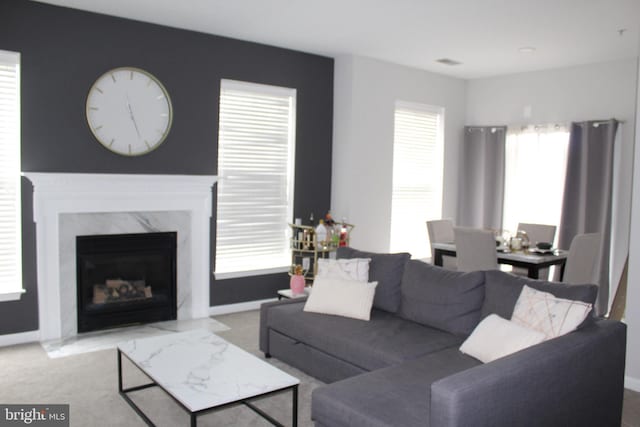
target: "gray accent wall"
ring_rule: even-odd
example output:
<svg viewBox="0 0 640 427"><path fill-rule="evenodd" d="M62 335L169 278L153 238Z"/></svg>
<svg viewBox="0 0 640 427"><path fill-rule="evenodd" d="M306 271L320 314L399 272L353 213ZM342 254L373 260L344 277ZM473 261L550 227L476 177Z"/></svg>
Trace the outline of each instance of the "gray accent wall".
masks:
<svg viewBox="0 0 640 427"><path fill-rule="evenodd" d="M22 63L22 170L36 172L119 173L146 174L217 174L218 105L220 82L222 78L288 87L297 89L296 168L294 217L307 218L312 211L318 217L330 207L333 103L333 59L275 47L91 13L24 0L1 0L0 5L0 49L20 52ZM174 121L168 137L158 149L144 156L132 158L117 155L105 149L93 137L85 121L85 99L91 84L107 70L121 66L139 67L153 74L164 84L171 96L174 112ZM32 189L28 180L23 179L23 265L25 294L20 301L0 303L0 335L38 329L35 237L35 227L32 214ZM274 297L277 289L289 286L286 273L266 276L218 281L211 278L211 305L227 304ZM211 239L212 257L215 252L215 203Z"/></svg>

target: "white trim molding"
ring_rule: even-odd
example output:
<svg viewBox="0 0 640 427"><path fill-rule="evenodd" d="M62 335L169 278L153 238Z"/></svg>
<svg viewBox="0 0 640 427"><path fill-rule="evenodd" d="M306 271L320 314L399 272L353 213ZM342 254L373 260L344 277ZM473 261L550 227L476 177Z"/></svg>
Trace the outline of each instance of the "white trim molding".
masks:
<svg viewBox="0 0 640 427"><path fill-rule="evenodd" d="M36 227L38 297L40 340L58 339L62 337L60 250L60 215L71 213L93 213L186 211L190 213L191 243L191 281L190 318L200 318L208 316L210 279L210 220L212 212L212 188L217 180L216 176L102 174L57 173L26 172L22 174L34 184L34 219Z"/></svg>
<svg viewBox="0 0 640 427"><path fill-rule="evenodd" d="M21 299L22 293L23 295L26 291L25 289L21 289L19 290L7 292L0 292L0 302L12 301L16 301Z"/></svg>
<svg viewBox="0 0 640 427"><path fill-rule="evenodd" d="M268 302L276 301L276 298L269 299L265 299L239 303L216 306L209 307L209 315L214 316L227 314L239 312L255 310L259 309L262 304Z"/></svg>
<svg viewBox="0 0 640 427"><path fill-rule="evenodd" d="M232 272L222 273L218 273L214 272L214 276L216 280L224 280L236 278L257 276L262 275L276 274L289 272L291 267L287 266L277 267L268 269L264 269L247 271Z"/></svg>
<svg viewBox="0 0 640 427"><path fill-rule="evenodd" d="M29 343L34 342L38 342L40 337L39 331L35 330L37 331L33 331L18 333L4 335L0 335L0 347Z"/></svg>
<svg viewBox="0 0 640 427"><path fill-rule="evenodd" d="M640 392L640 379L631 377L629 376L625 376L625 388L638 392Z"/></svg>

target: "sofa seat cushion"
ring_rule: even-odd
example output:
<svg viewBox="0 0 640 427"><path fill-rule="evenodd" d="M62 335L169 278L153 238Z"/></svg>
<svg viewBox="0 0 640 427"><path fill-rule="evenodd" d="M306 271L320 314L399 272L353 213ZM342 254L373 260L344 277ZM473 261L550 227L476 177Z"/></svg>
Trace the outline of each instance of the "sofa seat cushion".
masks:
<svg viewBox="0 0 640 427"><path fill-rule="evenodd" d="M377 309L372 310L370 322L337 316L305 312L303 310L304 302L297 304L288 304L270 307L268 324L269 328L342 360L369 371L392 365L450 347L457 347L464 341L460 337L399 318L389 313Z"/></svg>
<svg viewBox="0 0 640 427"><path fill-rule="evenodd" d="M478 361L452 348L433 353L405 363L350 378L315 389L312 395L312 418L317 424L335 427L382 426L404 427L429 426L431 383L467 369L480 365Z"/></svg>
<svg viewBox="0 0 640 427"><path fill-rule="evenodd" d="M484 298L484 284L485 276L483 272L461 272L448 270L417 260L411 260L406 264L401 285L402 296L400 309L398 314L405 319L443 330L455 334L468 336L473 331L480 319L480 312Z"/></svg>

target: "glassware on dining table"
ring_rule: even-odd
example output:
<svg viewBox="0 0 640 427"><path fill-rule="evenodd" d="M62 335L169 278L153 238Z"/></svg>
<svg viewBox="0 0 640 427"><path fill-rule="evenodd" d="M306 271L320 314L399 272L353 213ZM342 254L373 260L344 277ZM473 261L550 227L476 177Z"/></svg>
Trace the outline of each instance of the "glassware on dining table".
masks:
<svg viewBox="0 0 640 427"><path fill-rule="evenodd" d="M505 230L498 229L494 229L494 234L498 251L505 252L503 251L508 251L510 247L509 243L511 238L510 233Z"/></svg>
<svg viewBox="0 0 640 427"><path fill-rule="evenodd" d="M512 251L518 251L522 249L522 241L521 237L515 236L516 237L511 237L509 241L509 246Z"/></svg>
<svg viewBox="0 0 640 427"><path fill-rule="evenodd" d="M526 251L530 246L530 240L526 231L522 230L518 230L517 234L516 235L521 241L521 248Z"/></svg>

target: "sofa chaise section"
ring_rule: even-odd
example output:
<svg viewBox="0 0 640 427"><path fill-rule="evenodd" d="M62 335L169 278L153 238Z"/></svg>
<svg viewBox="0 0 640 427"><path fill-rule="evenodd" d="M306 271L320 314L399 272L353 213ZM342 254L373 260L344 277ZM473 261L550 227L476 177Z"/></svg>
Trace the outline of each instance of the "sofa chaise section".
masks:
<svg viewBox="0 0 640 427"><path fill-rule="evenodd" d="M427 355L402 364L378 370L334 383L329 387L320 387L314 390L312 397L312 417L316 426L339 427L366 426L385 426L404 427L427 426L430 405L431 383L461 371L480 365L480 362L461 353L454 347Z"/></svg>
<svg viewBox="0 0 640 427"><path fill-rule="evenodd" d="M599 320L571 333L542 343L505 357L436 381L431 388L430 427L460 427L473 425L479 427L543 426L547 427L582 427L586 426L619 427L621 422L624 382L626 338L626 325L616 321Z"/></svg>
<svg viewBox="0 0 640 427"><path fill-rule="evenodd" d="M312 394L312 417L317 426L346 427L407 427L416 426L439 427L513 427L619 426L624 378L624 359L626 328L621 322L598 321L570 334L534 346L484 365L452 348L428 355L400 365L379 370L317 388Z"/></svg>

